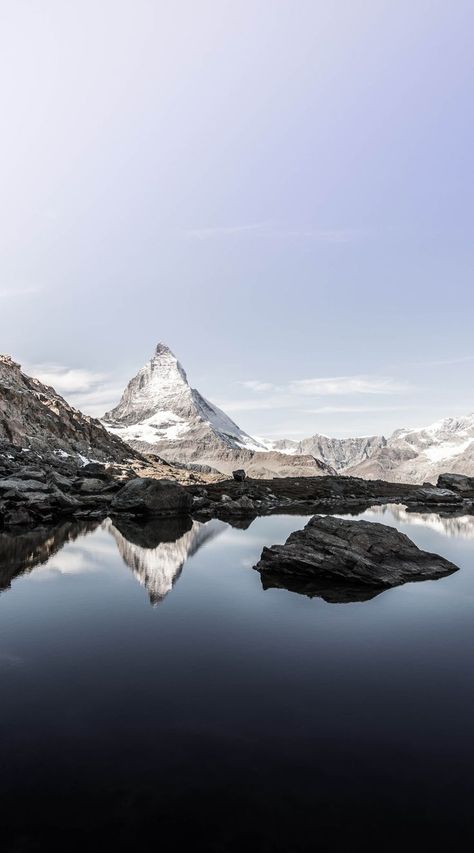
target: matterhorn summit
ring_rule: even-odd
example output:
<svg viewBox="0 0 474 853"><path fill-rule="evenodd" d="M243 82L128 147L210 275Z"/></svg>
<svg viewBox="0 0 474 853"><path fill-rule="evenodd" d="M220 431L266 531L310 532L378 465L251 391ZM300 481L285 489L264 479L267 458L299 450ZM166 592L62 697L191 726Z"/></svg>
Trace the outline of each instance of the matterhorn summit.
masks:
<svg viewBox="0 0 474 853"><path fill-rule="evenodd" d="M167 345L159 342L151 359L128 384L118 405L102 418L107 429L141 452L156 454L168 461L193 466L205 466L227 474L242 464L253 476L316 476L328 472L328 467L311 456L300 456L297 460L278 452L268 452L268 447L247 434L221 410L190 386L184 369Z"/></svg>
<svg viewBox="0 0 474 853"><path fill-rule="evenodd" d="M107 428L135 447L183 462L213 465L217 456L226 456L228 451L261 450L266 449L240 429L225 413L205 399L196 389L191 388L184 369L170 348L159 342L151 359L128 384L118 405L104 416L103 421Z"/></svg>

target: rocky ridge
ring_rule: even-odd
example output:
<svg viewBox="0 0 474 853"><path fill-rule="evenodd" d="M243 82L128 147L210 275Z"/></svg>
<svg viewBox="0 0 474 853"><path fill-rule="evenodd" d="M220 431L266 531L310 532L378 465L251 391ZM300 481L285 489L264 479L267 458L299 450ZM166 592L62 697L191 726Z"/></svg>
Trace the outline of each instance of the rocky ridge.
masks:
<svg viewBox="0 0 474 853"><path fill-rule="evenodd" d="M54 389L23 373L20 366L8 356L0 355L0 442L7 442L16 447L49 453L55 451L58 455L84 461L124 462L131 459L139 459L139 454L121 441L118 437L110 434L99 421L83 414L69 405Z"/></svg>

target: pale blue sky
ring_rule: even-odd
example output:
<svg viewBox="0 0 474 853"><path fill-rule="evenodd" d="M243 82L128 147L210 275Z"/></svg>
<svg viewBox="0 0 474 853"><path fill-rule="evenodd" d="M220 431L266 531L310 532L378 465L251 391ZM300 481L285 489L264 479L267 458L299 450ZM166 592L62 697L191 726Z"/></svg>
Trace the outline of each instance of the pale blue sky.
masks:
<svg viewBox="0 0 474 853"><path fill-rule="evenodd" d="M260 435L355 434L385 431L474 410L473 270L473 56L474 2L462 0L324 0L154 1L148 0L0 1L0 347L37 372L51 376L66 397L96 415L115 403L122 385L149 358L157 341L167 342L184 364L192 381L208 398L224 406L243 428Z"/></svg>

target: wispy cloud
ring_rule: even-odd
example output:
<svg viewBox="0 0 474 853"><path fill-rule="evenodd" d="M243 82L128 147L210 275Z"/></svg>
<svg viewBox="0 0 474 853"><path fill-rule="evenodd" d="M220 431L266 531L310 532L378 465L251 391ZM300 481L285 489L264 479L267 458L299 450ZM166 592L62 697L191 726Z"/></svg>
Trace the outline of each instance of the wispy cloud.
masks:
<svg viewBox="0 0 474 853"><path fill-rule="evenodd" d="M423 367L432 367L445 366L456 365L460 364L467 363L474 361L474 355L466 355L466 356L432 360L419 362L413 362L414 366Z"/></svg>
<svg viewBox="0 0 474 853"><path fill-rule="evenodd" d="M267 223L253 223L248 224L225 226L215 226L199 228L186 229L185 234L189 237L204 240L215 238L231 236L253 232L263 231L268 227Z"/></svg>
<svg viewBox="0 0 474 853"><path fill-rule="evenodd" d="M278 386L268 382L263 382L259 380L246 380L238 383L244 387L255 392L264 392L276 390Z"/></svg>
<svg viewBox="0 0 474 853"><path fill-rule="evenodd" d="M306 414L315 414L319 415L336 414L376 413L392 412L405 411L409 411L413 407L405 406L392 406L388 407L384 406L366 406L349 405L345 406L323 406L315 408L301 410Z"/></svg>
<svg viewBox="0 0 474 853"><path fill-rule="evenodd" d="M106 373L98 372L82 368L74 368L57 364L41 364L25 365L25 371L47 385L52 387L72 405L85 413L95 417L99 417L116 404L120 398L124 385Z"/></svg>
<svg viewBox="0 0 474 853"><path fill-rule="evenodd" d="M267 237L303 239L326 244L348 244L368 237L371 233L370 229L343 228L324 228L309 226L294 226L280 225L269 222L254 223L229 225L222 226L218 225L185 229L184 234L188 237L200 240L205 240L243 235L260 234Z"/></svg>
<svg viewBox="0 0 474 853"><path fill-rule="evenodd" d="M355 375L338 377L319 377L307 379L296 379L281 385L254 379L241 381L237 384L252 392L252 397L230 399L223 401L219 404L225 411L238 412L291 408L302 413L318 414L368 412L381 411L381 408L372 404L358 405L350 398L399 395L414 390L410 384L384 376ZM315 401L334 396L349 398L343 405L321 405L308 409L308 401L313 397ZM395 411L384 406L385 411Z"/></svg>
<svg viewBox="0 0 474 853"><path fill-rule="evenodd" d="M349 376L322 378L315 378L295 380L289 384L289 391L306 396L361 394L399 394L411 389L408 385L397 381L390 377L382 377L362 375Z"/></svg>
<svg viewBox="0 0 474 853"><path fill-rule="evenodd" d="M41 292L43 288L39 286L31 285L33 286L0 287L0 299L7 299L22 298L26 296L30 296Z"/></svg>

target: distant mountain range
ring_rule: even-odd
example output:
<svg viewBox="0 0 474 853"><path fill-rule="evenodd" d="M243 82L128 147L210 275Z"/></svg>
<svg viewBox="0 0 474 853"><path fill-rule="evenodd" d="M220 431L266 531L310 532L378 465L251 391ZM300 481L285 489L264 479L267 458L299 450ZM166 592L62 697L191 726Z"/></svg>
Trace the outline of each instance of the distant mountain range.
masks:
<svg viewBox="0 0 474 853"><path fill-rule="evenodd" d="M189 385L185 371L169 348L159 343L153 357L129 383L118 406L104 416L103 423L110 431L141 452L158 454L169 461L206 466L227 474L237 467L243 467L249 475L257 477L290 476L313 476L338 473L370 479L378 478L396 482L419 482L436 480L440 473L453 472L474 475L474 415L457 419L447 418L423 429L403 429L395 431L390 437L374 436L338 439L318 434L298 442L290 440L272 441L253 438L243 431L228 416Z"/></svg>
<svg viewBox="0 0 474 853"><path fill-rule="evenodd" d="M436 480L439 474L449 472L474 476L474 415L458 418L447 418L425 428L396 430L390 437L376 436L337 439L318 434L300 441L286 440L274 441L252 438L224 413L189 385L184 369L166 345L159 343L151 359L128 384L118 405L99 421L83 414L69 405L54 389L23 373L19 365L8 356L0 356L0 440L22 447L74 456L78 459L121 462L150 455L187 468L229 475L235 468L244 468L247 474L257 478L317 476L339 474L410 483Z"/></svg>

